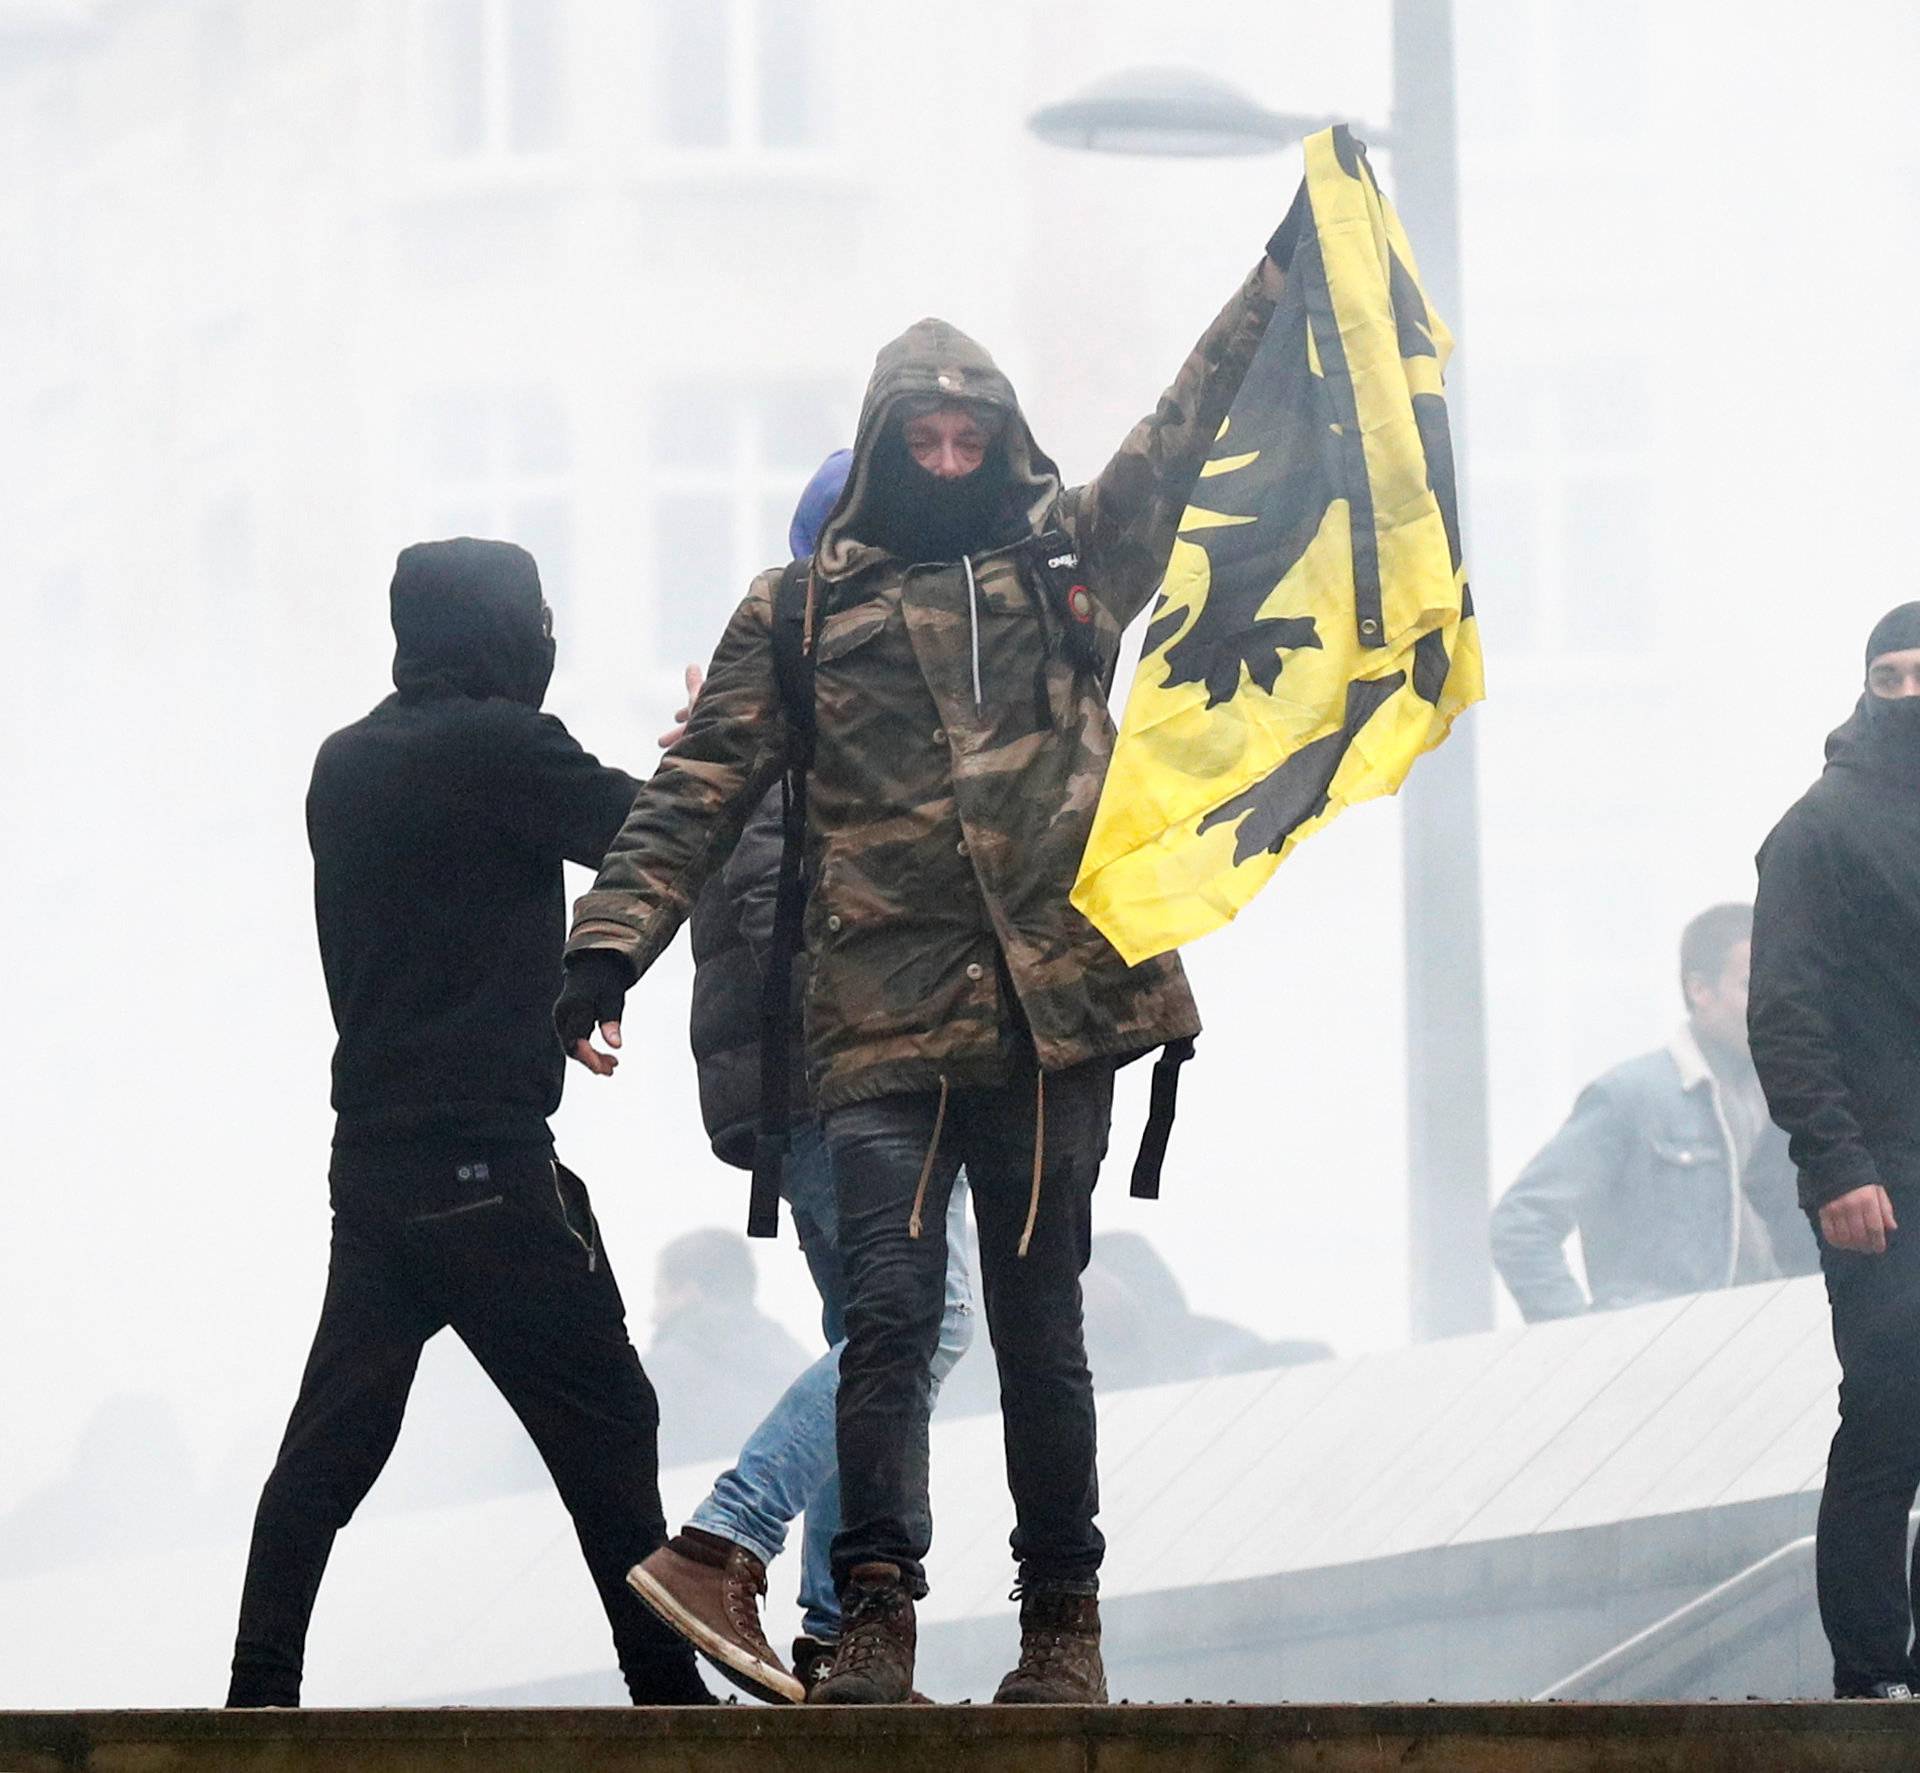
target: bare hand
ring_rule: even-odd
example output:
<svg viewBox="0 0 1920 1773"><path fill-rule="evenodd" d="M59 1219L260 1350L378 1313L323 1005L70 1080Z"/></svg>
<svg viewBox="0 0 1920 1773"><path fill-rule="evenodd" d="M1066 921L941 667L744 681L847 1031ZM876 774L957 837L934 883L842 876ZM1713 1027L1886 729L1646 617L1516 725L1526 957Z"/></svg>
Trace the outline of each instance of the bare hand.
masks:
<svg viewBox="0 0 1920 1773"><path fill-rule="evenodd" d="M1857 1188L1826 1203L1819 1211L1820 1232L1827 1243L1837 1249L1876 1254L1885 1253L1888 1233L1898 1228L1886 1189L1877 1183Z"/></svg>
<svg viewBox="0 0 1920 1773"><path fill-rule="evenodd" d="M568 1050L569 1056L597 1076L611 1076L618 1066L619 1060L615 1053L602 1051L593 1045L591 1037L575 1041ZM622 1043L620 1022L601 1022L598 1030L609 1048L618 1049Z"/></svg>
<svg viewBox="0 0 1920 1773"><path fill-rule="evenodd" d="M663 750L670 748L683 736L700 693L704 686L704 674L699 666L690 664L684 668L685 704L674 716L675 726L660 735L658 742Z"/></svg>

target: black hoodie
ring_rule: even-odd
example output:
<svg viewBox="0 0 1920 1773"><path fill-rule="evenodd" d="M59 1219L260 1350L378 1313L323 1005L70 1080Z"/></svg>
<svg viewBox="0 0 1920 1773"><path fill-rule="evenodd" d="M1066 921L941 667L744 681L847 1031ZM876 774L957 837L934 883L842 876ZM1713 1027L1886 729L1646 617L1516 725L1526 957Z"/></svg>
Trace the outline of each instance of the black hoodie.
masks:
<svg viewBox="0 0 1920 1773"><path fill-rule="evenodd" d="M391 589L396 694L322 744L306 801L320 949L339 1039L332 1064L337 1147L544 1143L561 1094L564 1060L549 1023L566 929L562 858L595 867L624 819L639 784L585 752L556 718L538 712L554 659L533 558L507 543L462 540L415 545L401 553Z"/></svg>
<svg viewBox="0 0 1920 1773"><path fill-rule="evenodd" d="M1920 753L1906 732L1908 712L1864 696L1849 721L1829 737L1825 772L1777 825L1759 852L1749 1016L1752 1054L1774 1119L1788 1132L1803 1205L1810 1211L1856 1188L1877 1182L1892 1187L1920 1185Z"/></svg>

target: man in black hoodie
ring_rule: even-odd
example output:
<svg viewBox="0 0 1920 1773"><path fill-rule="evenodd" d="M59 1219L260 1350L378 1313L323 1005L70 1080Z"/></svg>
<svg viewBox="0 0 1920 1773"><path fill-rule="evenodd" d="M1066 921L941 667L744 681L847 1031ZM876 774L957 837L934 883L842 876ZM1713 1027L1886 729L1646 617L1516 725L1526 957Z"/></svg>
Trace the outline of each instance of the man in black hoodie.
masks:
<svg viewBox="0 0 1920 1773"><path fill-rule="evenodd" d="M610 1622L620 1667L636 1703L710 1703L689 1650L626 1589L625 1573L666 1537L657 1481L657 1400L635 1352L583 1183L555 1161L548 1119L560 1102L565 1060L548 1023L566 930L562 859L596 866L627 813L638 784L585 752L556 718L539 712L554 662L551 621L532 556L511 544L463 539L406 548L391 585L395 694L321 746L307 801L320 949L338 1036L333 1065L332 1245L325 1301L301 1388L256 1517L227 1703L238 1706L298 1705L307 1625L333 1540L374 1482L393 1447L423 1343L451 1324L520 1417L555 1479Z"/></svg>
<svg viewBox="0 0 1920 1773"><path fill-rule="evenodd" d="M1907 603L1881 618L1866 648L1866 689L1851 719L1828 739L1826 771L1774 829L1759 854L1749 1014L1752 1054L1774 1118L1789 1134L1802 1205L1816 1223L1841 1369L1840 1424L1832 1445L1818 1522L1817 1585L1822 1620L1834 1655L1837 1697L1912 1698L1917 1684L1913 1642L1920 1569L1908 1570L1908 1516L1920 1487L1920 603Z"/></svg>

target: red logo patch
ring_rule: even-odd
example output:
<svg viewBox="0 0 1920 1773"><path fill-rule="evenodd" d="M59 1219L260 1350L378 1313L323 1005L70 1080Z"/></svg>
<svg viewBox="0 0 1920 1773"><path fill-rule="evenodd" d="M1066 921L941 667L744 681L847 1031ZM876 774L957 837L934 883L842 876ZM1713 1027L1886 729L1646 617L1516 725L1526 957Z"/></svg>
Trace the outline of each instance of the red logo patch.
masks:
<svg viewBox="0 0 1920 1773"><path fill-rule="evenodd" d="M1076 621L1085 624L1092 622L1094 610L1093 598L1085 585L1075 584L1068 590L1067 603L1069 611Z"/></svg>

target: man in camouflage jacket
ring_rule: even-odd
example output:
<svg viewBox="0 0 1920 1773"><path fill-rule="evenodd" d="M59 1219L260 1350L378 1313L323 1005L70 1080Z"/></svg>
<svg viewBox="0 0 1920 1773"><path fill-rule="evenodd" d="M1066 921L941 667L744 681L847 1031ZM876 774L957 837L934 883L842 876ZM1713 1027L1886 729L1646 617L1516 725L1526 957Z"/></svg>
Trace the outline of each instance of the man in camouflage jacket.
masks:
<svg viewBox="0 0 1920 1773"><path fill-rule="evenodd" d="M942 320L923 320L881 351L863 403L848 486L820 535L808 588L818 742L809 781L806 1052L837 1176L849 1298L838 1415L844 1522L833 1552L847 1618L837 1663L813 1695L822 1702L898 1702L912 1683L913 1599L925 1593L928 1367L941 1318L946 1194L963 1163L975 1189L986 1315L1000 1375L1022 1600L1023 1656L996 1696L1005 1702L1105 1699L1098 1645L1095 1417L1082 1337L1079 1276L1089 1257L1091 1191L1106 1147L1115 1063L1199 1031L1183 970L1171 954L1131 968L1068 901L1115 739L1104 690L1125 627L1155 595L1190 491L1273 310L1283 279L1270 253L1246 278L1157 405L1093 482L1069 489L1033 438L1009 382L979 345ZM789 738L771 643L779 572L759 577L724 632L691 724L648 783L575 916L556 1027L575 1059L604 1074L616 1062L587 1039L596 1023L614 1046L625 992L660 954L785 762ZM1050 577L1038 537L1060 533L1080 562L1067 589Z"/></svg>

